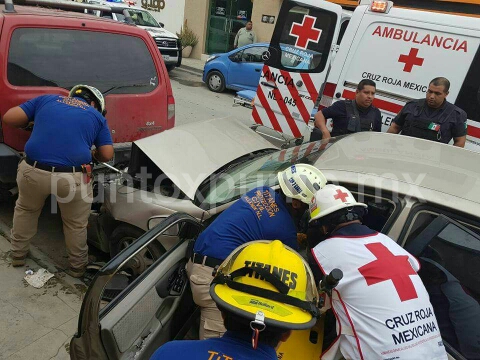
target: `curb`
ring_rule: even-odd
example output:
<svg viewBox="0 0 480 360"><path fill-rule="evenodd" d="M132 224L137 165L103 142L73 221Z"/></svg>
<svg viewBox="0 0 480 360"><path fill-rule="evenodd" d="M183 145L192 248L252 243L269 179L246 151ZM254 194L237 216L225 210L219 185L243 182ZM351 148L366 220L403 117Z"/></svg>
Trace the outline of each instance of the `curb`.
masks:
<svg viewBox="0 0 480 360"><path fill-rule="evenodd" d="M63 272L63 268L55 263L55 262L42 252L39 248L32 244L30 244L30 250L27 256L29 258L38 264L39 266L44 268L54 275L58 282L69 288L73 293L77 295L83 300L86 290L87 292L88 287L85 283L68 275ZM4 233L2 236L0 233L0 237L11 243L10 232L10 227L6 224L0 220L0 228Z"/></svg>
<svg viewBox="0 0 480 360"><path fill-rule="evenodd" d="M175 68L180 70L183 69L187 70L193 72L194 72L202 76L203 76L203 69L199 69L191 66L181 64L183 65L179 66L181 67Z"/></svg>

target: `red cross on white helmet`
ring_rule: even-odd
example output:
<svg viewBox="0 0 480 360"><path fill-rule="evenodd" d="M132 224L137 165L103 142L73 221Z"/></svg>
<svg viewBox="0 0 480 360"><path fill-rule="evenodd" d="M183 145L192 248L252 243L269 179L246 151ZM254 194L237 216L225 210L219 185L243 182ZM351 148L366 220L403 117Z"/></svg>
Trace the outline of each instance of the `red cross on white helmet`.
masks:
<svg viewBox="0 0 480 360"><path fill-rule="evenodd" d="M331 184L327 184L322 189L317 191L309 206L310 216L310 221L318 219L339 210L356 206L367 207L366 204L357 202L356 200L349 190L344 187Z"/></svg>

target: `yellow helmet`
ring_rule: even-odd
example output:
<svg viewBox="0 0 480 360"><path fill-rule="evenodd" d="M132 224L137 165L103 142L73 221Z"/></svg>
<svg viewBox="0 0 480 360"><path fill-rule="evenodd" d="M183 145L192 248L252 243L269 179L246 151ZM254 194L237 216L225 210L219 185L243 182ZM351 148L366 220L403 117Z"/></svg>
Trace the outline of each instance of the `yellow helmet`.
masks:
<svg viewBox="0 0 480 360"><path fill-rule="evenodd" d="M312 327L320 313L318 307L318 294L313 274L304 259L296 252L278 240L270 241L260 240L247 243L235 249L216 271L215 277L210 288L210 295L220 308L250 320L254 324L260 313L264 327L273 326L280 329L307 329Z"/></svg>
<svg viewBox="0 0 480 360"><path fill-rule="evenodd" d="M307 204L309 204L315 193L326 185L327 180L323 173L320 170L313 166L308 164L297 164L291 166L285 170L278 173L278 179L282 192L288 197L297 199Z"/></svg>

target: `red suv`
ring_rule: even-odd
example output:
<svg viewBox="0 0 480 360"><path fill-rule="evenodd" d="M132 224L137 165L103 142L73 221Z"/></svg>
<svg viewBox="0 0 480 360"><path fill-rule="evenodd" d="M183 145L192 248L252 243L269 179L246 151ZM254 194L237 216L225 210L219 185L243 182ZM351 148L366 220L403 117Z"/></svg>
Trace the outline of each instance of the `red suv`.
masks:
<svg viewBox="0 0 480 360"><path fill-rule="evenodd" d="M12 4L11 0L0 0L0 70L0 118L11 108L39 95L51 93L67 95L72 86L81 83L91 85L103 92L106 102L108 124L115 144L115 163L127 160L130 149L130 142L173 127L175 122L175 105L170 81L162 57L154 40L146 31L135 26L76 12L84 10L85 6L94 6L72 2L57 6L74 11L65 11L32 6L21 6ZM2 124L0 131L0 186L3 191L14 188L17 164L29 136L29 132ZM52 6L53 2L37 0L23 0L22 4ZM102 9L106 6L96 6Z"/></svg>

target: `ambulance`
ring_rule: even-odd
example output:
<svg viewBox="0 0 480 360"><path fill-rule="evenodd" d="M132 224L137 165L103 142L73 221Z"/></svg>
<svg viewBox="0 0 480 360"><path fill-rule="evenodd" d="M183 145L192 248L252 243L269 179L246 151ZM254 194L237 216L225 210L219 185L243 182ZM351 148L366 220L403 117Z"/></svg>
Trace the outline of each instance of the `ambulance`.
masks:
<svg viewBox="0 0 480 360"><path fill-rule="evenodd" d="M394 2L383 0L336 0L330 2L319 0L305 0L295 1L285 0L282 5L268 52L264 54L265 64L263 68L252 112L254 122L295 138L309 139L311 128L310 118L312 110L327 107L337 100L354 98L357 84L363 79L370 79L376 82L377 90L374 104L382 113L383 131L387 130L396 115L409 100L424 98L430 81L440 76L450 79L451 87L447 100L466 111L468 117L467 142L465 148L480 152L480 0L398 0ZM299 62L303 62L302 70L297 70Z"/></svg>

